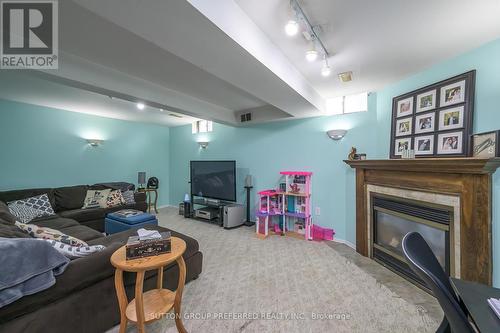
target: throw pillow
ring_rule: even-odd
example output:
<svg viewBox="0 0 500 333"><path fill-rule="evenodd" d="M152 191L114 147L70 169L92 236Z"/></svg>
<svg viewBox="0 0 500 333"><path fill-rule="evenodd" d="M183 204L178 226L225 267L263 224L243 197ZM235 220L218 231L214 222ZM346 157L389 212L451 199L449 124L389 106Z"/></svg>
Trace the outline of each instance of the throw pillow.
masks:
<svg viewBox="0 0 500 333"><path fill-rule="evenodd" d="M19 220L24 223L26 223L36 218L46 216L50 216L55 215L54 211L52 207L47 194L40 195L16 201L8 202L9 211Z"/></svg>
<svg viewBox="0 0 500 333"><path fill-rule="evenodd" d="M125 204L129 205L137 203L135 201L134 192L132 190L128 190L124 192L122 192L122 195L125 201Z"/></svg>
<svg viewBox="0 0 500 333"><path fill-rule="evenodd" d="M107 199L111 191L111 189L106 189L104 190L88 190L86 195L82 209L95 208L106 208Z"/></svg>
<svg viewBox="0 0 500 333"><path fill-rule="evenodd" d="M72 259L88 256L96 252L99 252L105 249L106 247L102 245L96 245L76 247L68 245L58 241L45 239L49 244L59 252L69 258Z"/></svg>
<svg viewBox="0 0 500 333"><path fill-rule="evenodd" d="M120 190L114 190L112 191L111 191L107 198L107 207L113 207L123 205L125 204L125 201Z"/></svg>
<svg viewBox="0 0 500 333"><path fill-rule="evenodd" d="M79 239L69 235L67 235L57 230L45 227L40 227L36 225L32 224L28 224L17 222L14 224L20 229L31 236L31 237L44 239L49 240L54 240L68 245L77 247L88 246L87 243Z"/></svg>

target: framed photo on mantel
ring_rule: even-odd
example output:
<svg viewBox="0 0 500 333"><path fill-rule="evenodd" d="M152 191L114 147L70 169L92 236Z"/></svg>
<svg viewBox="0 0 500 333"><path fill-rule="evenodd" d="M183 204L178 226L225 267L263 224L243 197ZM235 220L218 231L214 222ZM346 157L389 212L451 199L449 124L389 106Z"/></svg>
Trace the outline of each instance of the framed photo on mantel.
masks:
<svg viewBox="0 0 500 333"><path fill-rule="evenodd" d="M471 139L474 107L475 79L476 70L473 70L393 98L390 151L390 159L402 158L402 151L410 149L414 150L416 158L433 157L462 157L472 155L470 145L474 143Z"/></svg>
<svg viewBox="0 0 500 333"><path fill-rule="evenodd" d="M499 143L500 135L500 129L495 131L487 132L483 133L475 134L471 136L471 156L478 158L487 158L500 157L500 147Z"/></svg>

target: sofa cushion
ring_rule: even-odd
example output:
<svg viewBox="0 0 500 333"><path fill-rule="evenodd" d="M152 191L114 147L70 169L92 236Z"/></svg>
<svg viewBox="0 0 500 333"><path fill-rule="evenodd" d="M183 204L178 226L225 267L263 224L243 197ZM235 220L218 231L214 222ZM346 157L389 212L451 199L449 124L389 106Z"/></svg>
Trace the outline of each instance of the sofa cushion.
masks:
<svg viewBox="0 0 500 333"><path fill-rule="evenodd" d="M55 229L46 227L41 227L34 224L25 224L20 222L16 222L16 226L21 230L26 233L30 236L34 238L39 238L49 240L54 240L68 245L77 247L82 246L87 246L87 243L84 241Z"/></svg>
<svg viewBox="0 0 500 333"><path fill-rule="evenodd" d="M87 185L75 185L77 186L72 186L56 188L54 190L55 208L56 212L64 210L80 209L83 206L88 187Z"/></svg>
<svg viewBox="0 0 500 333"><path fill-rule="evenodd" d="M125 204L125 201L120 190L115 190L111 191L107 198L106 205L107 208L113 207L120 206Z"/></svg>
<svg viewBox="0 0 500 333"><path fill-rule="evenodd" d="M13 224L17 221L16 220L15 216L11 214L7 204L3 203L5 202L0 201L0 219L1 219L6 222L10 222L8 223Z"/></svg>
<svg viewBox="0 0 500 333"><path fill-rule="evenodd" d="M83 206L80 208L84 209L95 208L101 207L102 208L106 208L107 206L107 199L111 191L111 189L105 189L103 190L87 190L86 196L85 197Z"/></svg>
<svg viewBox="0 0 500 333"><path fill-rule="evenodd" d="M91 228L84 226L80 224L76 221L72 219L57 217L58 218L40 220L36 220L31 223L41 227L47 227L58 230L65 234L79 239L86 242L99 238L104 237L103 234Z"/></svg>
<svg viewBox="0 0 500 333"><path fill-rule="evenodd" d="M31 238L28 234L21 231L18 227L11 223L0 218L0 237L11 238Z"/></svg>
<svg viewBox="0 0 500 333"><path fill-rule="evenodd" d="M104 219L106 213L106 209L102 208L89 208L87 209L77 209L59 212L59 215L62 217L73 219L77 221L82 222L99 219Z"/></svg>
<svg viewBox="0 0 500 333"><path fill-rule="evenodd" d="M47 194L49 198L51 205L55 207L55 202L53 193L53 189L49 188L39 188L35 189L28 189L16 190L6 191L0 192L0 200L6 203L9 202L24 199L31 197L36 196L43 194Z"/></svg>
<svg viewBox="0 0 500 333"><path fill-rule="evenodd" d="M110 189L119 190L123 192L128 190L132 190L132 192L135 188L135 185L131 183L125 182L111 182L107 183L99 183L92 185L90 185L90 189L97 190Z"/></svg>
<svg viewBox="0 0 500 333"><path fill-rule="evenodd" d="M61 231L70 236L72 236L88 243L89 241L105 237L104 234L101 233L89 227L81 225L76 225L78 226L73 226L62 229L63 230Z"/></svg>
<svg viewBox="0 0 500 333"><path fill-rule="evenodd" d="M122 196L125 202L125 204L131 204L131 205L135 204L134 192L130 190L129 190L122 192Z"/></svg>
<svg viewBox="0 0 500 333"><path fill-rule="evenodd" d="M56 215L53 209L47 194L42 194L35 196L31 197L14 201L8 202L8 206L10 211L16 218L18 220L24 223L26 223L38 217L49 216Z"/></svg>
<svg viewBox="0 0 500 333"><path fill-rule="evenodd" d="M68 227L81 225L78 222L73 219L64 218L56 215L57 216L53 216L45 218L41 218L33 220L31 223L41 227L47 227L52 228L58 230L62 230Z"/></svg>

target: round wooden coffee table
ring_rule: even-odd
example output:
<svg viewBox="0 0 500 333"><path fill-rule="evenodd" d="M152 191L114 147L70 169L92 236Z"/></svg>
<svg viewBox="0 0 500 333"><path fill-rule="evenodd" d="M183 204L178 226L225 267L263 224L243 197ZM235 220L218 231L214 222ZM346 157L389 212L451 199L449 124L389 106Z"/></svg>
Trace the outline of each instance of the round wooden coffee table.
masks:
<svg viewBox="0 0 500 333"><path fill-rule="evenodd" d="M165 314L174 309L175 317L175 321L178 332L186 332L181 319L181 301L186 275L186 267L182 255L186 249L186 244L184 240L176 237L171 237L171 253L131 260L126 260L125 253L125 245L114 252L110 259L112 264L115 268L115 284L120 310L121 319L120 326L120 333L125 333L128 320L136 324L139 333L145 333L144 324L160 319ZM179 267L179 278L177 290L173 291L162 288L163 272L163 268L176 260ZM123 282L123 271L130 272L136 272L135 297L131 302L128 301ZM143 288L144 276L146 271L158 269L157 288L144 293Z"/></svg>

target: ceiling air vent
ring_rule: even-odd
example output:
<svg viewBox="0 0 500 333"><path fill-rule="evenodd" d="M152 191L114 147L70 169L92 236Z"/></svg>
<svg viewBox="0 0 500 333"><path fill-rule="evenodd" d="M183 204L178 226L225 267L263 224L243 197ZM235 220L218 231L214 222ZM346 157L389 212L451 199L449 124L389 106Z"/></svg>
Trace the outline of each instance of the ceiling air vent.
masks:
<svg viewBox="0 0 500 333"><path fill-rule="evenodd" d="M240 115L240 121L243 122L248 122L252 120L252 114L250 113L245 113Z"/></svg>

